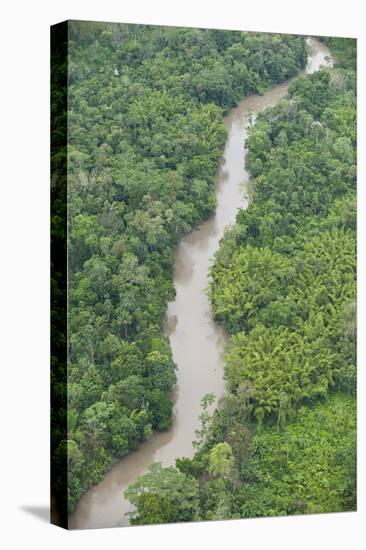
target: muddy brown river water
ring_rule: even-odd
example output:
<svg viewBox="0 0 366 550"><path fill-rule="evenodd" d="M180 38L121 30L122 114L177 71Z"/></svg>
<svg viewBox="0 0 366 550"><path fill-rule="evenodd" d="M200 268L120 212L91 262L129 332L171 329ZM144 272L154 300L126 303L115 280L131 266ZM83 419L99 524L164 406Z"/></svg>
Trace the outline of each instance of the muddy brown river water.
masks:
<svg viewBox="0 0 366 550"><path fill-rule="evenodd" d="M224 349L227 336L222 328L213 321L209 302L205 292L208 284L208 270L226 227L234 223L238 208L247 208L249 176L244 165L244 142L247 136L248 116L253 117L267 107L272 106L285 95L292 79L274 87L262 96L254 95L244 99L223 118L228 134L222 161L216 181L217 207L214 215L182 239L176 250L174 284L176 291L175 301L168 304L167 315L170 341L174 360L177 365L177 384L175 392L174 419L173 426L168 432L155 434L135 451L114 464L99 484L89 489L80 500L75 512L69 517L69 528L76 529L111 527L129 525L127 514L131 509L130 503L124 499L123 492L138 476L143 474L151 463L159 461L166 465L174 465L175 459L182 456L190 457L195 453L191 443L195 438L195 431L199 426L200 402L205 393L212 392L219 398L225 392L223 375L224 359ZM329 49L314 38L309 38L310 53L304 73L313 73L322 65L332 65Z"/></svg>

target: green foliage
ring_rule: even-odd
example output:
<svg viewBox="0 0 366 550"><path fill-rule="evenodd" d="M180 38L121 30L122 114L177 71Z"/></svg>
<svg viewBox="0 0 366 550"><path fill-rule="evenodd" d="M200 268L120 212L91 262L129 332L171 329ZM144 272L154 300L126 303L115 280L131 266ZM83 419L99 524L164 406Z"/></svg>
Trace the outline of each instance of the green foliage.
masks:
<svg viewBox="0 0 366 550"><path fill-rule="evenodd" d="M220 296L220 302L225 308L224 320L229 319L226 324L231 332L244 328L247 332L238 332L232 339L231 348L227 356L226 372L230 386L234 391L243 379L251 383L253 391L251 397L254 414L261 419L267 414L284 414L284 408L302 401L327 394L328 388L344 377L340 367L349 361L349 350L340 346L340 338L354 345L354 337L344 331L344 307L355 298L355 247L354 234L338 230L324 232L308 241L304 246L304 250L295 254L292 267L288 257L274 253L273 258L279 263L271 270L261 269L267 262L266 258L272 254L268 249L255 249L254 262L251 247L245 247L234 257L228 277L217 272L224 290Z"/></svg>
<svg viewBox="0 0 366 550"><path fill-rule="evenodd" d="M292 408L326 395L330 389L342 389L349 393L355 391L355 333L345 328L352 326L352 306L356 296L355 149L355 95L352 87L331 78L329 71L321 70L312 75L300 77L289 87L289 97L259 116L249 136L247 162L254 175L254 199L248 210L239 212L236 225L226 236L213 266L210 293L215 318L223 323L233 336L227 356L226 374L230 388L234 393L244 380L251 384L250 411L260 423L267 417L281 426L285 423L287 414ZM345 322L345 311L351 315L350 321ZM336 116L340 123L332 124ZM314 125L318 117L321 123Z"/></svg>
<svg viewBox="0 0 366 550"><path fill-rule="evenodd" d="M240 453L237 444L241 437L240 430L249 426L246 417L236 415L234 427L230 432L222 430L223 409L219 409L211 424L211 434L217 434L191 459L179 459L176 464L199 481L200 517L207 520L224 519L349 511L356 510L356 406L354 397L336 393L311 406L302 406L291 411L291 417L282 430L268 423L258 428L254 434L246 438L244 455ZM221 443L214 443L217 438L221 439Z"/></svg>
<svg viewBox="0 0 366 550"><path fill-rule="evenodd" d="M159 522L190 521L199 520L199 503L198 484L196 480L172 467L162 468L161 463L154 463L149 468L148 472L143 476L139 478L125 490L125 495L137 509L132 517L131 524L142 524L144 519L148 519L150 523ZM162 502L164 503L159 512L159 507Z"/></svg>
<svg viewBox="0 0 366 550"><path fill-rule="evenodd" d="M357 64L357 43L356 39L347 38L331 37L323 37L320 39L330 47L336 58L336 66L355 71Z"/></svg>
<svg viewBox="0 0 366 550"><path fill-rule="evenodd" d="M219 443L211 449L209 459L209 471L212 476L217 477L229 477L232 472L234 465L235 460L232 454L232 450L230 445L226 442L222 443Z"/></svg>
<svg viewBox="0 0 366 550"><path fill-rule="evenodd" d="M152 493L146 492L139 495L136 502L138 510L138 515L135 517L131 517L131 525L143 525L167 523L173 523L179 521L179 510L177 506L162 497Z"/></svg>
<svg viewBox="0 0 366 550"><path fill-rule="evenodd" d="M289 280L292 276L288 259L279 253L274 253L268 248L259 249L249 246L240 249L233 257L229 269L224 265L218 264L213 272L212 285L215 289L220 287L221 292L212 292L212 301L216 319L224 322L225 326L230 333L235 333L253 326L257 321L258 310L267 307L279 297L283 288L287 286Z"/></svg>
<svg viewBox="0 0 366 550"><path fill-rule="evenodd" d="M212 393L206 393L201 400L201 408L202 410L199 416L200 424L200 429L195 430L195 434L197 438L193 443L193 447L200 448L205 441L207 437L208 429L210 424L211 416L209 410L210 407L213 403L215 399L215 395Z"/></svg>
<svg viewBox="0 0 366 550"><path fill-rule="evenodd" d="M247 161L253 176L253 202L246 211L239 211L236 225L227 232L212 267L209 293L215 318L223 323L232 335L226 358L226 376L229 392L221 399L215 413L208 415L206 399L202 403L201 428L196 453L192 459L178 458L175 465L182 473L198 480L200 517L205 520L347 511L356 509L356 187L355 75L352 69L355 51L354 40L344 43L344 54L338 57L342 68L330 73L324 70L296 81L290 86L288 97L258 116L249 136ZM343 42L333 39L341 52Z"/></svg>
<svg viewBox="0 0 366 550"><path fill-rule="evenodd" d="M295 417L282 432L278 432L269 427L258 431L253 439L249 464L242 470L241 478L243 482L238 499L242 517L248 517L333 512L355 510L356 506L355 482L356 476L356 436L355 403L354 399L336 394L324 403L317 404L314 408L300 408Z"/></svg>
<svg viewBox="0 0 366 550"><path fill-rule="evenodd" d="M263 91L271 84L285 79L304 66L306 55L304 38L293 36L81 22L69 22L68 77L68 137L67 160L68 184L68 265L69 333L68 406L73 415L68 431L71 450L76 444L86 467L74 470L69 499L70 511L86 487L100 479L112 456L122 456L134 449L154 430L168 430L172 417L171 392L177 378L168 343L162 334L167 302L175 297L172 283L174 248L181 236L197 223L211 214L215 207L214 181L226 137L222 114L246 94ZM141 507L159 504L142 498Z"/></svg>

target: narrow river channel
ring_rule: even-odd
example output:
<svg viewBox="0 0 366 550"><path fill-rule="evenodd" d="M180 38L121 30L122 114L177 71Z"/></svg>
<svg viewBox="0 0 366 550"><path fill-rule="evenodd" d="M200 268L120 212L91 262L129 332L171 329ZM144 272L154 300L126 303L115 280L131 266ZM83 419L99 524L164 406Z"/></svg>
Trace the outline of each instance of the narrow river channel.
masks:
<svg viewBox="0 0 366 550"><path fill-rule="evenodd" d="M191 443L195 438L195 431L199 426L200 401L205 393L212 392L219 398L224 392L225 388L223 377L224 349L227 336L222 328L212 320L209 302L205 292L208 284L208 270L226 227L235 222L237 210L248 206L248 185L249 177L244 165L244 142L247 136L248 116L254 116L267 107L272 106L285 95L292 79L273 88L262 96L256 95L245 98L223 119L228 132L228 136L219 173L216 180L217 208L213 216L182 239L176 250L174 284L176 291L176 300L168 304L167 317L168 332L174 360L177 365L177 384L175 399L173 428L165 433L155 434L135 451L119 461L110 469L99 484L89 489L79 502L76 510L69 519L69 527L75 529L109 527L129 525L128 517L124 515L131 510L129 502L124 499L123 494L128 485L145 472L151 463L159 461L166 465L174 465L175 459L182 456L190 457L195 453ZM309 38L310 53L304 74L315 72L322 65L332 66L331 55L327 47L314 38Z"/></svg>

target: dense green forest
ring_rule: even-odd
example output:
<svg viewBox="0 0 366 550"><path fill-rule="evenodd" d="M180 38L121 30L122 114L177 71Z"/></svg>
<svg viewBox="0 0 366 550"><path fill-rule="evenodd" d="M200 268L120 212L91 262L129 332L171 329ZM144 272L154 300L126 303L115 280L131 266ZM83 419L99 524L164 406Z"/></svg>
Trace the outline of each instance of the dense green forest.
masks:
<svg viewBox="0 0 366 550"><path fill-rule="evenodd" d="M158 464L152 465L149 472L129 487L125 494L137 508L130 521L134 524L281 515L356 510L356 62L356 42L349 39L324 39L334 51L338 62L335 70L322 69L311 75L300 77L290 85L288 97L259 115L249 135L246 162L251 173L252 201L248 209L239 211L236 223L225 235L212 268L209 293L215 319L224 325L232 337L227 351L225 373L229 391L210 418L204 414L194 459L178 458L175 467L163 468Z"/></svg>
<svg viewBox="0 0 366 550"><path fill-rule="evenodd" d="M171 391L177 379L168 341L162 334L167 302L175 297L172 279L174 247L184 233L215 209L214 181L226 136L222 115L244 95L260 92L304 68L307 55L303 37L223 31L77 22L69 22L68 80L68 303L69 307L68 422L67 442L69 510L73 510L78 500L87 487L99 481L115 457L121 457L133 450L155 430L166 430L170 426L172 414ZM66 434L60 434L59 454L64 453ZM190 508L184 517L191 518Z"/></svg>

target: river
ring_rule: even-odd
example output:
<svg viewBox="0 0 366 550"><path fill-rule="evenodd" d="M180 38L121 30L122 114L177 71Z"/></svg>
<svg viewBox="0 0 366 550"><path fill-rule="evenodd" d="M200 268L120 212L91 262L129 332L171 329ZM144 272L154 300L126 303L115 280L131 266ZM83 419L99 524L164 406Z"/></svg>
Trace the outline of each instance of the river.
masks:
<svg viewBox="0 0 366 550"><path fill-rule="evenodd" d="M222 161L216 181L217 206L214 215L182 239L176 250L174 282L177 298L167 306L167 328L174 360L177 365L177 384L174 397L174 420L172 428L168 432L155 434L135 451L114 464L99 484L89 489L80 500L75 512L69 517L69 528L75 529L111 527L128 525L128 517L124 515L131 510L130 503L124 499L123 492L138 476L143 474L151 463L159 461L166 465L174 465L176 457L190 457L195 453L191 443L195 438L195 431L199 426L200 401L205 393L212 392L219 398L225 392L225 384L223 379L224 349L227 336L223 328L214 322L211 315L210 306L205 290L208 285L208 270L226 227L235 222L237 210L248 206L249 175L244 166L244 142L247 136L248 116L254 116L267 107L272 106L285 95L292 79L274 87L263 95L253 95L242 100L224 119L228 134ZM304 74L315 72L322 65L333 65L329 49L314 38L309 38L310 53Z"/></svg>

